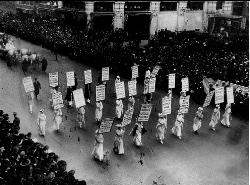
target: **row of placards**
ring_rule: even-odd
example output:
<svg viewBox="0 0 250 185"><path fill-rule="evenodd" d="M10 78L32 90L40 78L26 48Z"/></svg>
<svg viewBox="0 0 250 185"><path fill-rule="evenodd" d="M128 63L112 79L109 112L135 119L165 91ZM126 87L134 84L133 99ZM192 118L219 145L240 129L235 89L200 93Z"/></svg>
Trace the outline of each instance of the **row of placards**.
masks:
<svg viewBox="0 0 250 185"><path fill-rule="evenodd" d="M219 88L215 88L215 104L219 104L224 102L224 87L217 87ZM227 103L234 103L234 100L233 87L228 87L226 88L227 98Z"/></svg>

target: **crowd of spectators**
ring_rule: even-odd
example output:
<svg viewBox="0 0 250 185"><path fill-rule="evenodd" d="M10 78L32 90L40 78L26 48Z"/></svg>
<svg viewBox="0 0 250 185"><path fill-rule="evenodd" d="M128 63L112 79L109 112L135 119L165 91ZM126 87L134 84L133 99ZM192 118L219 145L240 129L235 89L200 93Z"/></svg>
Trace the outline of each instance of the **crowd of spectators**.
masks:
<svg viewBox="0 0 250 185"><path fill-rule="evenodd" d="M157 78L157 87L168 90L168 73L176 73L176 87L173 92L178 93L181 91L181 78L185 77L189 77L190 89L194 94L195 99L199 104L203 103L206 95L203 89L202 80L204 76L212 78L216 80L218 79L239 85L248 87L248 67L249 63L248 44L249 40L247 35L237 35L232 38L227 38L212 36L206 33L197 33L193 31L186 31L178 33L166 30L162 30L156 33L153 37L149 39L148 45L144 47L140 47L140 39L136 38L132 40L128 38L128 34L123 29L117 29L113 31L98 31L89 29L88 31L63 24L55 19L47 18L36 15L31 16L23 15L17 15L9 13L1 13L0 20L0 31L4 31L9 34L15 35L52 50L56 53L63 53L87 65L100 69L107 66L111 67L111 72L116 75L120 75L127 78L131 78L131 66L135 64L139 64L139 82L143 82L145 73L148 68L152 70L154 66L159 65L161 69ZM243 93L236 91L236 104L243 105L248 108L248 93Z"/></svg>
<svg viewBox="0 0 250 185"><path fill-rule="evenodd" d="M75 171L73 170L67 172L66 169L67 165L65 160L59 160L59 156L50 150L48 146L40 143L35 139L31 139L31 133L24 134L19 132L20 126L20 121L15 112L13 123L9 119L9 115L0 110L0 177L0 184L3 185L70 185L83 185L87 183L84 180L80 181L75 179L74 175Z"/></svg>

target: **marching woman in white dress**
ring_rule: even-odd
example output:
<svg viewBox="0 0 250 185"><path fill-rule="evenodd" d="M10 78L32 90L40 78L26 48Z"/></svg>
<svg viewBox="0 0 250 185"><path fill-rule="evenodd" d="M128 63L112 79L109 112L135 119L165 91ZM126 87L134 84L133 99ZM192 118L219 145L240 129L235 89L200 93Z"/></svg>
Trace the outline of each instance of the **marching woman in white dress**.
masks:
<svg viewBox="0 0 250 185"><path fill-rule="evenodd" d="M59 132L60 126L62 122L62 110L60 109L56 109L55 112L54 120L55 126L57 133Z"/></svg>
<svg viewBox="0 0 250 185"><path fill-rule="evenodd" d="M130 109L134 108L135 100L133 96L130 96L128 100L129 100L128 107L128 109Z"/></svg>
<svg viewBox="0 0 250 185"><path fill-rule="evenodd" d="M232 120L231 111L231 104L227 104L225 109L225 113L223 115L223 119L221 120L221 124L229 128L230 128L230 120Z"/></svg>
<svg viewBox="0 0 250 185"><path fill-rule="evenodd" d="M123 103L121 99L117 99L119 100L116 100L116 118L121 121L121 119L123 112Z"/></svg>
<svg viewBox="0 0 250 185"><path fill-rule="evenodd" d="M184 119L182 114L178 109L178 114L176 119L174 127L171 129L172 133L172 134L176 135L179 139L182 139L182 134Z"/></svg>
<svg viewBox="0 0 250 185"><path fill-rule="evenodd" d="M103 144L104 140L103 133L100 132L100 129L97 129L95 132L95 139L94 148L92 152L92 157L93 155L94 159L96 159L100 161L103 161L104 154L103 151Z"/></svg>
<svg viewBox="0 0 250 185"><path fill-rule="evenodd" d="M103 105L101 101L99 101L97 102L96 103L95 118L97 123L100 123L102 118L102 113Z"/></svg>
<svg viewBox="0 0 250 185"><path fill-rule="evenodd" d="M78 110L77 118L80 128L85 127L86 127L85 111L85 110L84 106L81 106Z"/></svg>
<svg viewBox="0 0 250 185"><path fill-rule="evenodd" d="M27 94L28 99L29 111L32 115L33 110L34 100L33 102L34 98L34 92L33 91Z"/></svg>
<svg viewBox="0 0 250 185"><path fill-rule="evenodd" d="M203 117L203 111L202 113L203 109L202 107L199 107L197 112L196 113L196 117L195 115L193 126L193 130L195 134L198 134L198 130L200 129L201 125L201 120Z"/></svg>
<svg viewBox="0 0 250 185"><path fill-rule="evenodd" d="M39 127L40 131L40 135L43 136L45 136L45 132L46 120L46 115L44 113L44 109L41 109L39 113L38 114L37 123Z"/></svg>
<svg viewBox="0 0 250 185"><path fill-rule="evenodd" d="M146 131L147 130L143 127L143 123L142 122L138 122L138 124L137 122L132 130L131 129L130 135L132 134L133 137L134 135L133 140L134 144L139 147L142 146L142 136Z"/></svg>
<svg viewBox="0 0 250 185"><path fill-rule="evenodd" d="M115 133L116 133L116 134L114 142L114 147L113 149L115 153L120 155L123 154L124 154L124 147L123 140L123 136L125 132L125 128L124 127L123 129L121 124L117 124L116 127L118 127L118 128Z"/></svg>
<svg viewBox="0 0 250 185"><path fill-rule="evenodd" d="M119 83L120 81L120 76L117 76L115 80L114 92L116 95L116 83Z"/></svg>
<svg viewBox="0 0 250 185"><path fill-rule="evenodd" d="M215 131L215 127L217 124L220 118L220 106L217 104L213 112L211 120L209 124L209 127L214 131Z"/></svg>
<svg viewBox="0 0 250 185"><path fill-rule="evenodd" d="M163 144L163 139L164 141L165 134L167 130L167 120L166 116L165 116L161 113L159 113L158 116L159 116L157 125L156 126L157 131L156 134L156 139L159 140L160 143Z"/></svg>

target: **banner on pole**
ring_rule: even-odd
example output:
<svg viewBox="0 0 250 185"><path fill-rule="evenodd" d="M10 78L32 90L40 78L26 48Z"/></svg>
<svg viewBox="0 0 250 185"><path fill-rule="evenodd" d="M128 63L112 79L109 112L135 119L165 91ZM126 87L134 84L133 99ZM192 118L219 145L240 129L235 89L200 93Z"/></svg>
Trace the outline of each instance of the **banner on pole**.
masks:
<svg viewBox="0 0 250 185"><path fill-rule="evenodd" d="M132 118L134 110L133 108L131 109L126 110L124 114L122 124L121 122L122 126L125 126L131 123Z"/></svg>
<svg viewBox="0 0 250 185"><path fill-rule="evenodd" d="M156 78L150 78L149 85L149 93L155 92Z"/></svg>
<svg viewBox="0 0 250 185"><path fill-rule="evenodd" d="M67 87L74 86L75 86L75 80L74 73L72 70L71 72L67 72L66 74L67 78Z"/></svg>
<svg viewBox="0 0 250 185"><path fill-rule="evenodd" d="M84 71L85 80L85 84L93 83L92 82L92 74L91 70L88 70Z"/></svg>
<svg viewBox="0 0 250 185"><path fill-rule="evenodd" d="M132 73L132 78L137 78L139 76L138 73L138 67L139 66L135 65L131 67Z"/></svg>
<svg viewBox="0 0 250 185"><path fill-rule="evenodd" d="M131 80L133 81L128 81L129 95L130 96L135 96L137 93L136 82L137 84L136 80Z"/></svg>
<svg viewBox="0 0 250 185"><path fill-rule="evenodd" d="M105 100L105 85L98 85L100 86L96 86L96 101L101 101Z"/></svg>
<svg viewBox="0 0 250 185"><path fill-rule="evenodd" d="M169 88L175 88L175 74L169 74L169 85L168 83Z"/></svg>
<svg viewBox="0 0 250 185"><path fill-rule="evenodd" d="M25 77L23 78L23 82L24 88L26 93L34 91L34 87L31 76L27 76L29 77Z"/></svg>
<svg viewBox="0 0 250 185"><path fill-rule="evenodd" d="M166 96L162 98L162 111L163 115L171 114L171 97Z"/></svg>
<svg viewBox="0 0 250 185"><path fill-rule="evenodd" d="M183 96L180 97L180 109L179 109L181 113L188 113L189 105L190 95L186 96L185 97Z"/></svg>
<svg viewBox="0 0 250 185"><path fill-rule="evenodd" d="M149 120L150 115L152 107L152 104L142 104L138 120L140 122L144 122L145 120L145 122Z"/></svg>
<svg viewBox="0 0 250 185"><path fill-rule="evenodd" d="M49 73L49 84L51 87L55 87L58 86L58 72L53 72L55 73Z"/></svg>
<svg viewBox="0 0 250 185"><path fill-rule="evenodd" d="M101 123L100 128L100 132L105 133L110 132L113 124L113 120L115 119L109 118L104 118Z"/></svg>
<svg viewBox="0 0 250 185"><path fill-rule="evenodd" d="M55 92L57 93L53 93L52 96L52 100L53 106L55 110L60 108L64 107L63 101L62 94L61 92Z"/></svg>
<svg viewBox="0 0 250 185"><path fill-rule="evenodd" d="M79 89L78 89L74 91L73 92L74 99L76 108L79 108L86 105L85 98L84 99L83 89L81 88Z"/></svg>
<svg viewBox="0 0 250 185"><path fill-rule="evenodd" d="M219 104L224 102L224 87L219 87L215 88L215 104Z"/></svg>
<svg viewBox="0 0 250 185"><path fill-rule="evenodd" d="M227 103L234 103L234 96L233 91L233 87L228 87L226 88L227 94Z"/></svg>
<svg viewBox="0 0 250 185"><path fill-rule="evenodd" d="M212 92L209 92L209 95L208 93L204 102L203 107L206 107L210 105L212 98L214 94L214 91L210 91Z"/></svg>
<svg viewBox="0 0 250 185"><path fill-rule="evenodd" d="M155 66L151 74L151 76L152 78L156 77L161 67L159 66Z"/></svg>
<svg viewBox="0 0 250 185"><path fill-rule="evenodd" d="M189 80L187 76L186 78L182 78L181 82L182 80L182 91L184 92L189 91Z"/></svg>
<svg viewBox="0 0 250 185"><path fill-rule="evenodd" d="M102 70L102 81L108 81L109 79L109 67L103 67Z"/></svg>
<svg viewBox="0 0 250 185"><path fill-rule="evenodd" d="M116 91L117 100L118 99L125 98L126 97L125 94L125 90L124 81L120 82L115 83Z"/></svg>

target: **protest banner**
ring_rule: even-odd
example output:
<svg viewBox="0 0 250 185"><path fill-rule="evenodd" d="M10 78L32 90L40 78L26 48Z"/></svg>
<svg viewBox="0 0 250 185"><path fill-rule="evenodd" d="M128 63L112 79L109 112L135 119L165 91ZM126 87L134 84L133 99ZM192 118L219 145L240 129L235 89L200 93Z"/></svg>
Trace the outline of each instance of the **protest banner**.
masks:
<svg viewBox="0 0 250 185"><path fill-rule="evenodd" d="M27 76L29 77L25 77L23 78L23 82L24 88L26 93L34 91L34 87L31 76Z"/></svg>
<svg viewBox="0 0 250 185"><path fill-rule="evenodd" d="M206 107L210 105L212 98L214 94L214 91L211 91L209 94L208 93L204 102L203 107Z"/></svg>
<svg viewBox="0 0 250 185"><path fill-rule="evenodd" d="M92 82L92 74L91 70L88 70L84 71L85 80L85 84L93 83Z"/></svg>
<svg viewBox="0 0 250 185"><path fill-rule="evenodd" d="M149 85L149 93L155 92L156 78L150 78Z"/></svg>
<svg viewBox="0 0 250 185"><path fill-rule="evenodd" d="M149 119L152 107L152 104L142 104L138 120L140 122L148 121Z"/></svg>
<svg viewBox="0 0 250 185"><path fill-rule="evenodd" d="M100 128L100 132L105 133L110 132L113 124L113 120L115 119L109 118L104 118L101 123Z"/></svg>
<svg viewBox="0 0 250 185"><path fill-rule="evenodd" d="M169 85L168 83L169 90L171 88L175 88L175 74L169 74Z"/></svg>
<svg viewBox="0 0 250 185"><path fill-rule="evenodd" d="M134 110L135 109L129 109L125 111L123 118L123 120L121 124L123 125L121 126L125 126L131 123L132 118Z"/></svg>
<svg viewBox="0 0 250 185"><path fill-rule="evenodd" d="M125 94L125 88L123 80L122 82L119 82L115 83L116 91L116 93L117 99L125 98L126 97Z"/></svg>
<svg viewBox="0 0 250 185"><path fill-rule="evenodd" d="M84 97L83 90L81 87L80 89L74 90L73 93L74 100L76 108L79 108L85 105L86 105L85 99Z"/></svg>
<svg viewBox="0 0 250 185"><path fill-rule="evenodd" d="M102 81L108 81L109 79L109 67L103 67L102 70Z"/></svg>
<svg viewBox="0 0 250 185"><path fill-rule="evenodd" d="M215 88L215 104L219 104L224 102L224 87L219 87Z"/></svg>
<svg viewBox="0 0 250 185"><path fill-rule="evenodd" d="M62 94L61 92L55 92L57 93L53 93L52 96L52 100L53 106L55 110L60 108L64 107L63 101Z"/></svg>
<svg viewBox="0 0 250 185"><path fill-rule="evenodd" d="M67 72L66 74L67 78L67 87L74 86L75 86L75 80L74 73L72 70L71 72Z"/></svg>
<svg viewBox="0 0 250 185"><path fill-rule="evenodd" d="M180 97L180 109L179 109L181 113L188 113L189 105L190 95L186 96L185 97L183 96Z"/></svg>
<svg viewBox="0 0 250 185"><path fill-rule="evenodd" d="M171 114L171 97L166 96L162 98L162 111L163 115Z"/></svg>
<svg viewBox="0 0 250 185"><path fill-rule="evenodd" d="M155 66L151 74L151 76L152 78L156 77L161 67L159 66Z"/></svg>
<svg viewBox="0 0 250 185"><path fill-rule="evenodd" d="M50 87L54 87L58 86L58 72L53 72L55 73L49 73L49 83Z"/></svg>
<svg viewBox="0 0 250 185"><path fill-rule="evenodd" d="M132 73L132 78L137 78L139 76L138 73L138 67L139 66L135 65L131 67Z"/></svg>
<svg viewBox="0 0 250 185"><path fill-rule="evenodd" d="M98 85L100 86L96 86L96 101L101 101L105 100L105 85Z"/></svg>
<svg viewBox="0 0 250 185"><path fill-rule="evenodd" d="M233 87L228 87L226 88L227 94L227 103L234 103L234 96L233 91Z"/></svg>
<svg viewBox="0 0 250 185"><path fill-rule="evenodd" d="M182 91L184 92L189 91L189 80L187 76L186 78L182 78L181 82L182 80Z"/></svg>
<svg viewBox="0 0 250 185"><path fill-rule="evenodd" d="M131 80L133 81L128 81L129 95L130 96L135 96L137 93L136 82L137 84L136 80Z"/></svg>

